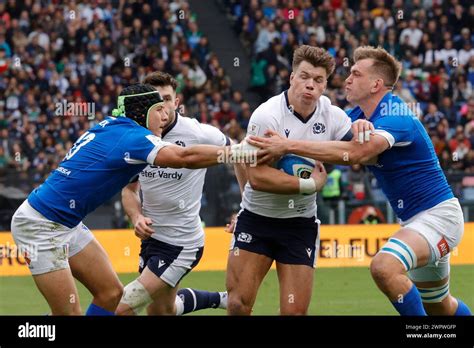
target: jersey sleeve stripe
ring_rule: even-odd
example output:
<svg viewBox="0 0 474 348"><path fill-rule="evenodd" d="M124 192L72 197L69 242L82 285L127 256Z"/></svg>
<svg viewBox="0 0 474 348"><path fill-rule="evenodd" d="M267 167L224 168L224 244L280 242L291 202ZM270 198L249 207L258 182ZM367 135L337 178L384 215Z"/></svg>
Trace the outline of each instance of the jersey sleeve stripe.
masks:
<svg viewBox="0 0 474 348"><path fill-rule="evenodd" d="M377 134L382 136L386 139L390 146L390 148L395 145L395 140L393 136L388 132L384 130L377 129L376 131L375 129L375 134Z"/></svg>
<svg viewBox="0 0 474 348"><path fill-rule="evenodd" d="M154 161L158 153L162 148L171 144L166 142L160 141L160 143L155 146L152 150L147 157L147 163L151 164L152 166L154 163Z"/></svg>

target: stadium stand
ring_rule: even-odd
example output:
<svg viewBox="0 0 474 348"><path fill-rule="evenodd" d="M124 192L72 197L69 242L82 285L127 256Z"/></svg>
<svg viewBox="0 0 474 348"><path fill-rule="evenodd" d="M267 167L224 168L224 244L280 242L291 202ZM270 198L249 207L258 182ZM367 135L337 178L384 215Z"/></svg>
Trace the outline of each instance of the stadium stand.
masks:
<svg viewBox="0 0 474 348"><path fill-rule="evenodd" d="M171 1L40 1L0 1L0 199L0 215L7 216L17 207L10 202L23 195L5 189L13 187L26 194L43 181L50 171L54 170L74 141L88 128L110 114L118 94L124 86L140 81L149 71L163 70L176 75L180 85L178 91L184 103L183 114L214 125L236 140L241 140L255 103L247 99L250 93L256 93L261 102L287 88L291 70L292 52L300 43L325 47L336 58L337 68L329 82L327 93L334 104L346 109L350 107L344 99L343 83L350 66L349 58L356 47L367 44L382 46L403 62L404 71L394 91L416 108L430 135L441 163L457 195L466 202L473 201L472 184L465 185L465 173L474 173L474 48L474 6L468 1L414 0L407 4L402 1L288 0L228 0L208 1L219 5L250 59L248 90L236 90L204 32L200 31L197 18L188 1L179 0ZM228 168L209 169L203 204L203 219L209 225L223 225L239 204L238 187ZM342 198L356 206L380 201L377 183L363 171L364 196L352 191L357 185L343 184ZM94 106L93 117L58 109L68 104ZM361 174L349 168L341 168L343 182ZM0 228L8 228L7 217L0 220ZM114 227L120 227L124 221L114 221ZM216 182L229 184L217 187Z"/></svg>

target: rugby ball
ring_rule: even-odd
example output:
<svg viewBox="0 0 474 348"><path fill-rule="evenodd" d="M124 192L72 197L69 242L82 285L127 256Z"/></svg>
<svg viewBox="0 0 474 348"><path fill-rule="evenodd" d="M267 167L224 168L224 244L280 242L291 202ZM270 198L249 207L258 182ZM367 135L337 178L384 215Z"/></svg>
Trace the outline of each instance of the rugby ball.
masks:
<svg viewBox="0 0 474 348"><path fill-rule="evenodd" d="M315 166L315 160L290 154L291 155L286 155L281 158L276 164L276 168L283 171L288 174L294 176L305 179L309 178Z"/></svg>

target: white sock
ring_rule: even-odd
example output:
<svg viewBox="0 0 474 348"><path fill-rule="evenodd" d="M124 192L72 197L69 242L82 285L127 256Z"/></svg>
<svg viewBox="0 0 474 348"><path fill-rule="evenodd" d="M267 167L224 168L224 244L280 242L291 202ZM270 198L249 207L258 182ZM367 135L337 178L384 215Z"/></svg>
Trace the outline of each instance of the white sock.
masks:
<svg viewBox="0 0 474 348"><path fill-rule="evenodd" d="M223 309L227 309L228 295L227 291L223 291L225 292L219 292L220 298L220 303L218 307L219 308Z"/></svg>
<svg viewBox="0 0 474 348"><path fill-rule="evenodd" d="M176 296L175 301L176 312L176 316L181 316L183 314L184 310L184 303L180 296Z"/></svg>

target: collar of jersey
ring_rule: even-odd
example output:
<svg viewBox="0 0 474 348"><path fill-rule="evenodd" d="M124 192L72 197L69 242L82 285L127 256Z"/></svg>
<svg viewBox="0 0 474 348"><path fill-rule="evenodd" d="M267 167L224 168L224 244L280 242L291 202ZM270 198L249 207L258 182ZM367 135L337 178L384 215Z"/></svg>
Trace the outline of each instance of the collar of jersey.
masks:
<svg viewBox="0 0 474 348"><path fill-rule="evenodd" d="M303 123L307 123L312 117L316 111L317 110L317 106L315 109L309 116L307 119L306 119L293 109L293 111L290 107L290 106L288 98L288 90L285 90L284 93L286 105L287 107L290 112L291 113Z"/></svg>
<svg viewBox="0 0 474 348"><path fill-rule="evenodd" d="M169 127L164 130L163 130L161 138L164 138L176 125L178 120L179 114L179 113L175 111L175 120L169 126Z"/></svg>
<svg viewBox="0 0 474 348"><path fill-rule="evenodd" d="M359 119L366 119L364 114L360 107L358 106L354 107L345 111L347 115L351 118L351 122L354 122Z"/></svg>

